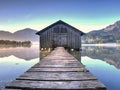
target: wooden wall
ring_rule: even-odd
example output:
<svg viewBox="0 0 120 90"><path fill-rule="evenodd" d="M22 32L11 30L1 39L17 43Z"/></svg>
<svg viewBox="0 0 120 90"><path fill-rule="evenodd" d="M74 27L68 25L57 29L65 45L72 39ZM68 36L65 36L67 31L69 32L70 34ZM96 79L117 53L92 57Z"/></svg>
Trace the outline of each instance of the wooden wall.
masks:
<svg viewBox="0 0 120 90"><path fill-rule="evenodd" d="M72 49L78 49L78 51L81 47L81 33L76 30L72 29L74 28L68 27L62 24L60 24L53 26L53 27L46 30L40 34L40 48L46 48L46 49L50 48L54 48L58 46L64 46L65 48Z"/></svg>

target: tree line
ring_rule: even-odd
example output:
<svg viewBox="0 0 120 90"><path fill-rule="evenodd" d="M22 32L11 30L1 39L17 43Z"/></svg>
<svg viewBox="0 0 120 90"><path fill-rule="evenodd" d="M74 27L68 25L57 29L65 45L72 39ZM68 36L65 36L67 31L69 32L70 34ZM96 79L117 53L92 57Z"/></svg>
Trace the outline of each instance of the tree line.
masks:
<svg viewBox="0 0 120 90"><path fill-rule="evenodd" d="M82 43L90 44L103 43L117 43L115 42L120 41L120 37L119 32L111 31L112 32L108 32L94 33L89 33L82 37Z"/></svg>
<svg viewBox="0 0 120 90"><path fill-rule="evenodd" d="M20 46L24 46L31 45L31 41L16 41L4 40L0 40L0 45L9 45Z"/></svg>

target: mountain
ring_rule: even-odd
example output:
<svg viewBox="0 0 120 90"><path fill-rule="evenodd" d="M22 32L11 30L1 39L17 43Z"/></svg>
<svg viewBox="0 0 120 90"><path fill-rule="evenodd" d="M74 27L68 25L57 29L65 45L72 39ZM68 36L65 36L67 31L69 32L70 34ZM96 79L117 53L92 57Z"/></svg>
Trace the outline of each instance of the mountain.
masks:
<svg viewBox="0 0 120 90"><path fill-rule="evenodd" d="M107 27L100 30L94 30L88 33L82 37L82 43L92 43L90 44L95 43L115 43L119 41L120 41L120 21L115 22L114 24L107 26Z"/></svg>
<svg viewBox="0 0 120 90"><path fill-rule="evenodd" d="M36 30L31 29L29 28L25 28L27 29L20 30L15 32L14 34L14 38L20 41L25 41L26 40L34 42L37 42L39 39L38 35L36 35L34 34L38 31Z"/></svg>
<svg viewBox="0 0 120 90"><path fill-rule="evenodd" d="M9 32L1 30L0 33L0 40L10 40L8 39L13 40L13 34Z"/></svg>
<svg viewBox="0 0 120 90"><path fill-rule="evenodd" d="M21 41L25 41L38 42L39 41L39 37L36 35L34 34L38 31L36 30L35 30L29 28L25 28L27 29L20 30L13 33L5 31L0 31L0 40L10 40Z"/></svg>

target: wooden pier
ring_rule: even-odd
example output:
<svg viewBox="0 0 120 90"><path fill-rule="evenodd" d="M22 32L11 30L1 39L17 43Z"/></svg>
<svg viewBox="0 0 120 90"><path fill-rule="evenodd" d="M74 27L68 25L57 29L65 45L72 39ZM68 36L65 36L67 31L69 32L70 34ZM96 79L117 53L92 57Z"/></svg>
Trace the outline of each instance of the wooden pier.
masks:
<svg viewBox="0 0 120 90"><path fill-rule="evenodd" d="M58 47L53 51L49 54L49 55L45 57L38 63L32 67L30 69L20 76L15 80L6 86L6 89L14 89L37 90L106 90L106 87L94 76L87 70L83 64L82 64L75 58L66 51L65 50L63 47Z"/></svg>

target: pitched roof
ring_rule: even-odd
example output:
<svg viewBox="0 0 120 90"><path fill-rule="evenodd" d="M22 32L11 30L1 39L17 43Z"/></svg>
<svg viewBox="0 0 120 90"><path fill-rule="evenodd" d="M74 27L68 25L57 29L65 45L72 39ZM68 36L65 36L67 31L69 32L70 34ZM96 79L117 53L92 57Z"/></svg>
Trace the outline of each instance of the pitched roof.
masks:
<svg viewBox="0 0 120 90"><path fill-rule="evenodd" d="M79 33L81 33L81 35L84 35L85 33L74 27L66 23L61 20L60 20L56 22L43 29L42 30L37 32L36 34L39 35L43 32L52 27L58 24L62 24L71 28Z"/></svg>

